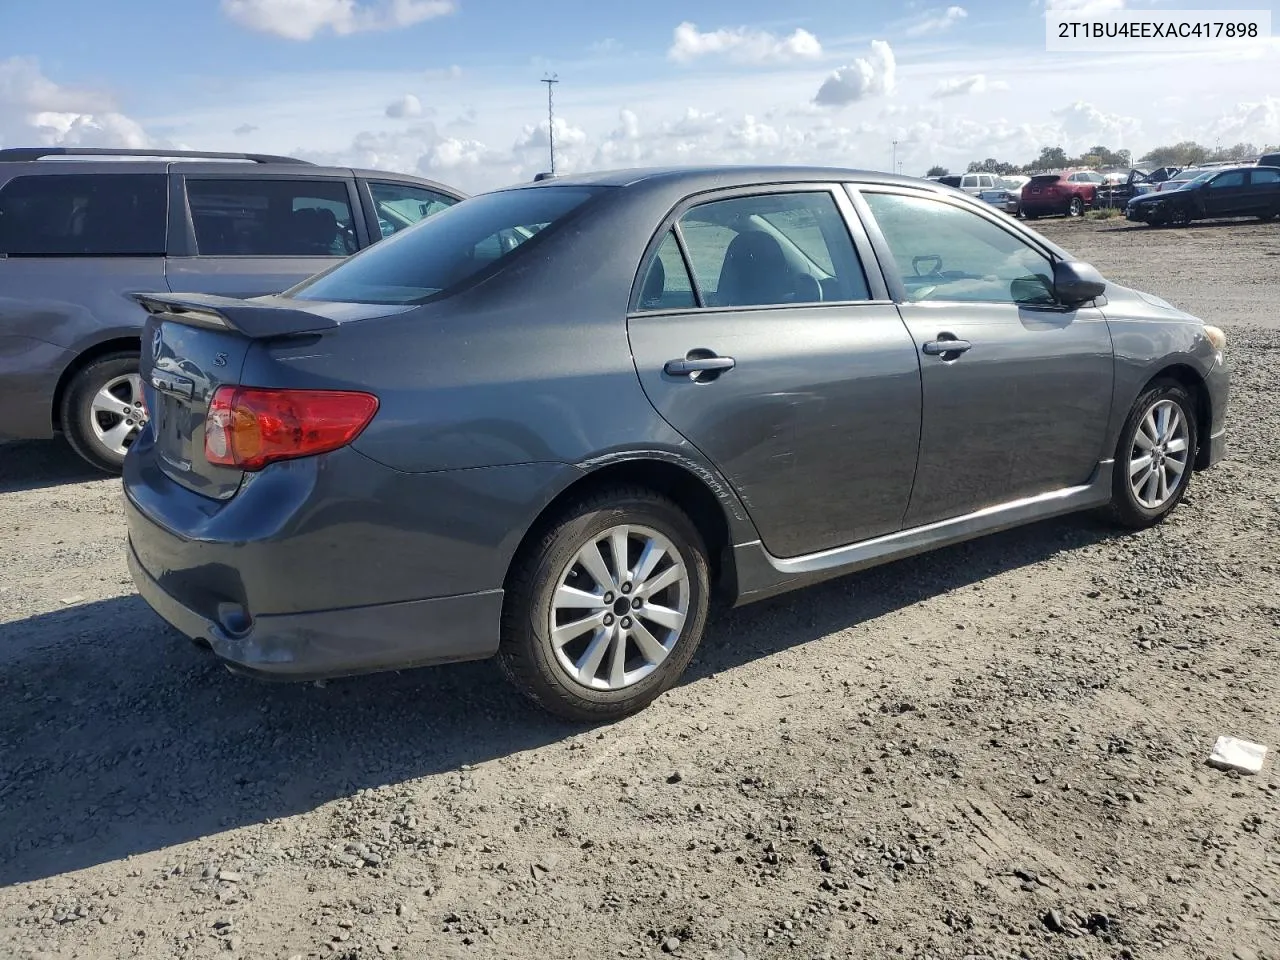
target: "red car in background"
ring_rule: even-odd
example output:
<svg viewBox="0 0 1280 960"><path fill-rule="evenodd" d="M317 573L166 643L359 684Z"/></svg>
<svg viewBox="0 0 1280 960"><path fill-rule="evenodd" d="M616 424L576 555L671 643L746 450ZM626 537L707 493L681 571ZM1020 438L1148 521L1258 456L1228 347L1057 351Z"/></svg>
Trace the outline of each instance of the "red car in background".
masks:
<svg viewBox="0 0 1280 960"><path fill-rule="evenodd" d="M1102 175L1092 171L1034 175L1022 189L1020 201L1022 214L1028 219L1049 215L1080 216L1088 209L1094 206L1097 190L1105 179Z"/></svg>

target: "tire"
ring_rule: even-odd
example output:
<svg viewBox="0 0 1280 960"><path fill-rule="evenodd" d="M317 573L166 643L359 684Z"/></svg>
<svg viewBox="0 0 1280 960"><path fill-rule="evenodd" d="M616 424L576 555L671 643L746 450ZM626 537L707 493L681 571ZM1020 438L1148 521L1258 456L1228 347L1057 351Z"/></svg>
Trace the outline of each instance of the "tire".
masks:
<svg viewBox="0 0 1280 960"><path fill-rule="evenodd" d="M1083 215L1085 208L1082 198L1078 197L1073 197L1070 201L1068 209L1068 214L1070 217L1077 218Z"/></svg>
<svg viewBox="0 0 1280 960"><path fill-rule="evenodd" d="M1169 226L1184 228L1189 227L1191 222L1190 211L1185 207L1176 207L1169 213L1168 222Z"/></svg>
<svg viewBox="0 0 1280 960"><path fill-rule="evenodd" d="M136 353L118 352L94 359L74 374L64 390L60 411L61 429L73 450L88 463L107 474L119 474L123 465L124 453L146 423L146 412L142 405L141 382L138 372L139 359ZM111 406L108 393L118 401L119 406Z"/></svg>
<svg viewBox="0 0 1280 960"><path fill-rule="evenodd" d="M674 503L646 489L625 488L602 491L571 505L516 559L507 583L498 660L503 673L530 701L562 719L585 723L615 721L642 710L679 680L702 639L709 605L709 568L706 548L695 526ZM671 583L640 600L638 586L610 579L615 566L612 532L623 526L631 528L627 564L632 571L638 571L646 544L655 544L667 551L647 577L648 584L675 577ZM576 596L597 598L580 606L552 602L562 584ZM558 648L552 637L553 621L563 626L596 620L584 629L565 631ZM644 609L663 610L668 627L646 616ZM621 684L615 668L619 634L622 638ZM644 645L635 639L637 626L645 630ZM679 624L670 614L684 607ZM633 625L625 635L621 630L627 620ZM592 576L582 557L598 571ZM629 595L631 608L622 613ZM654 656L659 647L668 652Z"/></svg>
<svg viewBox="0 0 1280 960"><path fill-rule="evenodd" d="M1139 397L1125 422L1117 445L1110 510L1114 520L1123 526L1133 529L1143 529L1161 522L1183 498L1193 473L1198 441L1194 401L1185 388L1173 381L1157 381ZM1140 464L1147 444L1154 442L1163 453L1165 484L1173 480L1162 498L1159 478L1142 485L1141 480L1153 473ZM1176 412L1180 420L1166 421L1168 437L1160 435L1161 411Z"/></svg>

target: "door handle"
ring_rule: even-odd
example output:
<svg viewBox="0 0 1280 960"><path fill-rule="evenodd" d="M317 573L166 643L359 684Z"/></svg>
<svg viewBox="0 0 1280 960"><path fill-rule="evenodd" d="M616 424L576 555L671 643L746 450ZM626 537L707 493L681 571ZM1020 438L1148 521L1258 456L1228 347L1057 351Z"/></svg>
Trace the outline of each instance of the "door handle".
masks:
<svg viewBox="0 0 1280 960"><path fill-rule="evenodd" d="M693 357L668 361L663 368L665 373L672 376L690 375L710 371L722 371L734 368L737 361L730 357L712 356L708 357Z"/></svg>
<svg viewBox="0 0 1280 960"><path fill-rule="evenodd" d="M922 349L925 354L933 356L962 353L971 349L972 345L969 341L939 335L939 339L924 343Z"/></svg>

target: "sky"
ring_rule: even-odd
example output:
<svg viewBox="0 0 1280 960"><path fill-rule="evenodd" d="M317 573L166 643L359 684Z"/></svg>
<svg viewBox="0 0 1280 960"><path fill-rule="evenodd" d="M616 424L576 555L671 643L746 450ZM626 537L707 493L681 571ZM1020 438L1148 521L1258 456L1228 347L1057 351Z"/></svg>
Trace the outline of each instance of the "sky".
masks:
<svg viewBox="0 0 1280 960"><path fill-rule="evenodd" d="M1273 4L1247 0L962 0L958 3L809 0L799 5L760 0L661 0L611 5L600 0L137 0L0 0L0 146L51 145L179 148L284 153L322 162L418 173L473 193L528 179L549 168L546 76L556 76L554 113L557 171L691 163L812 163L922 175L935 163L955 170L986 156L1023 164L1051 145L1075 155L1096 144L1140 154L1157 145L1191 138L1207 145L1280 144L1280 40L1270 39L1201 51L1047 52L1045 8L1080 12L1257 9L1275 11Z"/></svg>

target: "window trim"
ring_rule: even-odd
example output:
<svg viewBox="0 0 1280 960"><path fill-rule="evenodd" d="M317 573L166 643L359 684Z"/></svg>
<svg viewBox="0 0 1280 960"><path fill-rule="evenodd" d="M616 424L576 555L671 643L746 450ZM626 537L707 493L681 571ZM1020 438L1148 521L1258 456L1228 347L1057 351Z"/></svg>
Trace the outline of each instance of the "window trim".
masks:
<svg viewBox="0 0 1280 960"><path fill-rule="evenodd" d="M185 241L180 245L171 241L169 257L198 260L209 259L236 261L264 260L341 261L370 245L367 221L353 176L281 174L249 174L243 168L235 173L220 171L213 173L175 171L171 173L171 199L175 195L181 198L178 214L182 219L182 234L175 234L171 228L171 236ZM199 252L187 185L190 180L285 181L298 183L341 182L346 184L348 201L352 214L352 226L356 236L356 251L347 255L323 254L204 254ZM175 204L170 200L171 212Z"/></svg>
<svg viewBox="0 0 1280 960"><path fill-rule="evenodd" d="M876 262L873 248L841 184L833 181L785 181L706 190L687 195L674 205L660 221L642 255L635 274L627 312L628 318L680 316L695 314L758 312L872 305L884 306L893 303L890 290L886 285ZM782 193L827 193L832 199L848 234L868 288L869 298L864 300L823 301L799 304L768 304L737 306L704 306L705 299L691 262L679 221L690 208L710 203L747 197L776 195ZM639 305L645 275L650 263L667 232L674 229L695 294L695 306L662 310L640 310Z"/></svg>
<svg viewBox="0 0 1280 960"><path fill-rule="evenodd" d="M171 227L173 207L172 198L166 186L162 191L166 208L164 216L164 232L159 251L148 253L116 253L104 252L72 253L16 253L0 251L0 259L27 260L50 260L57 259L80 260L97 258L115 260L137 259L146 260L163 259L167 256L172 234ZM55 176L105 177L134 176L153 177L163 181L167 178L163 171L142 170L88 171L80 169L69 169L65 172L59 171ZM50 175L42 172L20 172L0 183L0 195L11 188L13 184L23 180L48 180Z"/></svg>
<svg viewBox="0 0 1280 960"><path fill-rule="evenodd" d="M885 184L862 184L849 182L844 184L874 248L878 266L895 304L915 306L919 303L907 297L907 291L898 274L897 262L863 194L885 194L929 200L957 208L979 217L1044 256L1052 266L1064 258L1033 237L1011 227L1007 217L998 218L989 204L983 204L987 209L958 197L947 196L932 190ZM1061 304L1022 304L1012 300L988 301L929 300L929 304L983 304L1012 306L1021 309L1057 312L1068 312L1091 304L1068 307ZM1105 303L1105 296L1094 302Z"/></svg>

